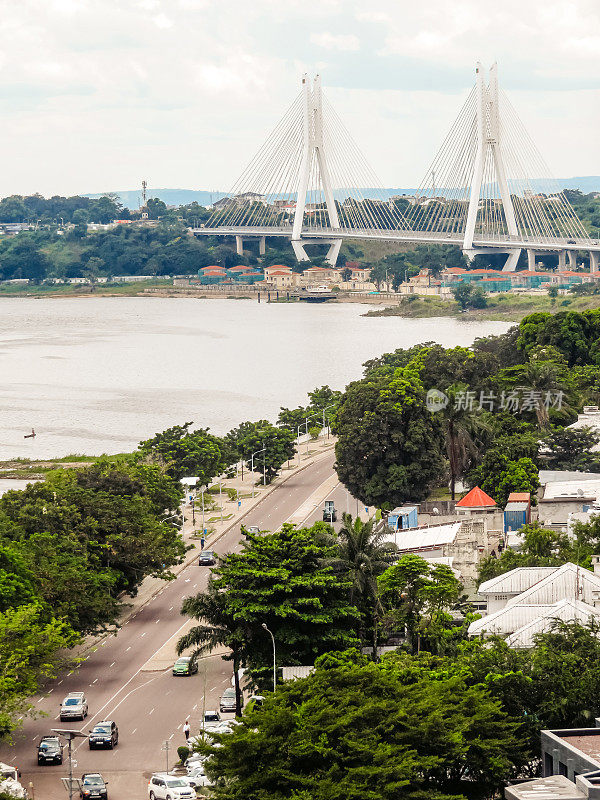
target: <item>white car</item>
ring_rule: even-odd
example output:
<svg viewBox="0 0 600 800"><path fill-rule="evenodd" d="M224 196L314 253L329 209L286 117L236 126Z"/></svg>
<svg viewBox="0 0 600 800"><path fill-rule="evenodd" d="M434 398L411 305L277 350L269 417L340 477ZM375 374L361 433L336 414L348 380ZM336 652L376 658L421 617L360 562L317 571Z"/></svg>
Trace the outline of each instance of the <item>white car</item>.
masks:
<svg viewBox="0 0 600 800"><path fill-rule="evenodd" d="M151 776L148 786L148 794L149 800L195 800L196 796L196 791L185 779L177 776L173 776L166 773L158 773Z"/></svg>

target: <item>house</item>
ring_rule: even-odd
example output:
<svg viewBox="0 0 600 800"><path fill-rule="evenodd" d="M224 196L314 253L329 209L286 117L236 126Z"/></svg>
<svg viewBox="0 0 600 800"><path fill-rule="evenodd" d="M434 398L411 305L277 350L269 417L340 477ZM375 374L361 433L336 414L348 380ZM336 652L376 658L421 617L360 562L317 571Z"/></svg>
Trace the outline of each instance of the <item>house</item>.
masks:
<svg viewBox="0 0 600 800"><path fill-rule="evenodd" d="M532 647L535 634L549 630L556 618L567 622L578 621L584 624L593 619L600 623L600 556L593 556L594 568L593 572L570 562L558 567L517 568L481 584L477 593L486 601L487 615L471 624L468 631L468 636L493 635L506 636L509 644L515 647Z"/></svg>
<svg viewBox="0 0 600 800"><path fill-rule="evenodd" d="M329 285L339 284L342 280L341 270L334 268L322 266L324 267L311 267L303 271L302 276L304 285L326 284Z"/></svg>
<svg viewBox="0 0 600 800"><path fill-rule="evenodd" d="M398 528L391 530L387 523L381 523L381 529L385 539L396 544L399 557L408 554L414 554L428 560L451 559L452 568L461 575L464 583L474 585L477 573L477 567L481 558L489 554L497 544L498 532L492 531L488 528L487 519L465 519L443 524L404 529Z"/></svg>
<svg viewBox="0 0 600 800"><path fill-rule="evenodd" d="M293 272L291 268L285 265L274 265L264 268L264 279L267 284L277 289L287 289L295 287L299 285L301 279L298 273Z"/></svg>
<svg viewBox="0 0 600 800"><path fill-rule="evenodd" d="M545 471L541 470L539 476L541 489L538 493L538 514L539 520L542 524L566 530L570 515L588 511L600 501L600 474L596 473L571 472L565 471Z"/></svg>
<svg viewBox="0 0 600 800"><path fill-rule="evenodd" d="M490 513L495 511L497 507L496 502L480 488L476 486L467 493L461 500L457 502L455 508L457 513L462 514L473 514Z"/></svg>
<svg viewBox="0 0 600 800"><path fill-rule="evenodd" d="M598 800L600 796L600 719L595 719L596 727L552 730L541 730L541 756L543 777L507 786L505 790L505 800L565 800Z"/></svg>

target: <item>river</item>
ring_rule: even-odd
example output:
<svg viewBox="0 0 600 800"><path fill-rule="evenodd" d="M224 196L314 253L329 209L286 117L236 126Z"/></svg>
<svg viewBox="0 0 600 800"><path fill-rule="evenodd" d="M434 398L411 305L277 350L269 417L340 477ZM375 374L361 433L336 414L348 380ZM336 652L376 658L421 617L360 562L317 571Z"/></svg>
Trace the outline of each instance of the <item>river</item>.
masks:
<svg viewBox="0 0 600 800"><path fill-rule="evenodd" d="M276 419L280 406L294 407L306 401L306 392L325 383L338 389L362 375L361 363L390 350L432 340L447 346L471 344L476 337L502 333L510 326L503 322L471 322L449 318L411 319L361 316L369 307L357 304L268 304L247 300L168 298L98 298L0 298L0 406L3 420L0 429L0 460L16 457L47 458L77 453L94 454L123 452L134 448L138 441L174 424L191 421L220 435L244 420ZM23 438L34 427L36 438Z"/></svg>

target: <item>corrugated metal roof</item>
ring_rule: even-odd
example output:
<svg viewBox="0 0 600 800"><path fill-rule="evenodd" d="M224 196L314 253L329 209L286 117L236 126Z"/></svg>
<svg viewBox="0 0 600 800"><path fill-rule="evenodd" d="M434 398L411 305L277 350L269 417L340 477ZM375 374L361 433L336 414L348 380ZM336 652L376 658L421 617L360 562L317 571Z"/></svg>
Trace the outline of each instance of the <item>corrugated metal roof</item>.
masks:
<svg viewBox="0 0 600 800"><path fill-rule="evenodd" d="M400 551L417 551L423 549L429 549L452 543L455 539L460 529L462 522L457 522L436 526L390 531L386 539L395 542Z"/></svg>
<svg viewBox="0 0 600 800"><path fill-rule="evenodd" d="M552 604L564 599L577 599L592 604L595 598L600 592L600 577L589 570L568 562L522 593L509 601L509 605L524 604Z"/></svg>
<svg viewBox="0 0 600 800"><path fill-rule="evenodd" d="M479 588L479 594L483 595L492 594L520 594L549 575L557 571L558 567L520 567L512 570L482 583Z"/></svg>
<svg viewBox="0 0 600 800"><path fill-rule="evenodd" d="M585 481L598 479L600 481L600 473L587 473L578 471L556 470L539 470L539 476L540 484L544 485L552 481L562 481L581 480Z"/></svg>
<svg viewBox="0 0 600 800"><path fill-rule="evenodd" d="M541 616L548 610L552 608L552 604L543 605L533 604L529 605L508 605L496 612L488 615L471 623L468 630L468 636L477 636L483 634L507 636L517 630Z"/></svg>
<svg viewBox="0 0 600 800"><path fill-rule="evenodd" d="M505 507L504 511L527 511L530 505L526 502L508 502Z"/></svg>
<svg viewBox="0 0 600 800"><path fill-rule="evenodd" d="M538 634L546 632L551 628L553 620L559 619L565 622L579 622L586 625L592 618L600 622L600 610L591 606L586 603L570 599L564 599L551 606L549 611L521 627L509 636L506 641L511 647L530 648L534 646L534 637Z"/></svg>
<svg viewBox="0 0 600 800"><path fill-rule="evenodd" d="M405 514L409 513L414 510L417 510L418 507L413 505L406 505L399 507L395 508L389 513L396 515Z"/></svg>

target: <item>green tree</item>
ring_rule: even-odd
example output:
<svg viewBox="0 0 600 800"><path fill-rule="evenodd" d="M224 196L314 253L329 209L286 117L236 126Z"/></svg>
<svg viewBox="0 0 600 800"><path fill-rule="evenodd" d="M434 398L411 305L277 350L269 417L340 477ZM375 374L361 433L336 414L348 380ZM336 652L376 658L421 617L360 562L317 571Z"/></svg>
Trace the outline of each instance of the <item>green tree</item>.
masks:
<svg viewBox="0 0 600 800"><path fill-rule="evenodd" d="M264 476L267 483L271 482L285 462L294 457L296 432L286 428L280 428L273 425L266 420L260 420L252 423L244 423L239 427L237 435L232 432L232 438L237 438L237 446L245 459L248 469L254 468L255 472L264 472ZM254 454L254 464L252 464L252 454Z"/></svg>
<svg viewBox="0 0 600 800"><path fill-rule="evenodd" d="M9 739L12 732L20 727L20 717L32 713L33 709L28 699L31 695L35 694L45 681L56 676L59 667L64 659L64 649L76 643L78 637L65 623L52 618L48 620L44 612L34 603L0 613L0 662L2 666L0 673L0 738Z"/></svg>
<svg viewBox="0 0 600 800"><path fill-rule="evenodd" d="M469 464L476 456L478 452L476 441L476 436L479 430L485 425L483 417L468 406L468 404L459 402L459 394L466 394L468 387L464 384L454 384L445 391L449 401L445 408L435 414L441 416L445 439L450 475L451 498L455 501L455 490L456 480L464 474Z"/></svg>
<svg viewBox="0 0 600 800"><path fill-rule="evenodd" d="M372 635L372 646L375 655L377 651L378 626L381 615L381 608L377 578L386 570L397 551L396 545L386 541L384 531L375 531L374 518L364 523L358 516L353 520L350 514L344 513L342 517L342 524L336 538L336 554L330 562L336 572L349 582L349 598L351 603L357 607L360 613L359 635L362 642L366 645L368 633Z"/></svg>
<svg viewBox="0 0 600 800"><path fill-rule="evenodd" d="M459 599L463 587L450 568L443 564L433 566L424 559L416 555L409 554L403 556L380 576L378 580L381 600L386 610L386 624L397 630L398 626L406 628L412 652L418 652L421 647L421 637L425 637L435 646L441 644L437 640L450 618L447 613Z"/></svg>
<svg viewBox="0 0 600 800"><path fill-rule="evenodd" d="M554 306L556 302L556 299L558 295L558 287L556 286L550 286L547 293L551 300L551 305Z"/></svg>
<svg viewBox="0 0 600 800"><path fill-rule="evenodd" d="M458 676L436 679L424 675L417 683L405 684L400 670L370 663L356 654L326 654L316 663L316 671L308 678L283 684L275 695L268 695L263 707L246 713L231 734L215 736L215 743L201 748L211 756L206 764L207 773L218 782L213 794L220 800L240 800L254 796L267 800L456 800L488 796L499 790L503 780L524 762L525 749L516 736L517 727L483 686L469 686Z"/></svg>
<svg viewBox="0 0 600 800"><path fill-rule="evenodd" d="M594 430L588 427L581 428L556 428L540 442L541 455L549 470L563 470L600 471L600 457L592 452L592 448L600 442L600 435Z"/></svg>
<svg viewBox="0 0 600 800"><path fill-rule="evenodd" d="M180 426L174 426L140 443L138 447L141 454L163 465L170 476L179 479L184 476L193 476L198 477L200 485L206 485L227 465L223 462L221 450L221 440L210 434L207 429L189 430L193 422L187 422Z"/></svg>
<svg viewBox="0 0 600 800"><path fill-rule="evenodd" d="M457 285L452 287L451 290L453 297L463 311L467 310L471 304L474 286L470 282L464 281L460 281Z"/></svg>
<svg viewBox="0 0 600 800"><path fill-rule="evenodd" d="M329 650L343 649L356 643L353 631L357 613L355 608L348 600L348 583L334 574L325 561L333 556L333 548L323 543L322 525L298 530L286 523L280 531L266 536L249 534L241 553L231 553L214 571L208 598L202 595L197 598L199 605L190 602L186 606L192 613L212 602L210 598L219 595L218 616L211 615L207 622L216 627L225 627L232 642L240 643L237 658L250 669L253 679L261 685L271 685L273 656L271 639L262 627L264 622L275 635L279 665L312 665L316 657Z"/></svg>
<svg viewBox="0 0 600 800"><path fill-rule="evenodd" d="M493 498L500 507L504 507L511 492L530 492L535 503L535 494L539 486L539 475L537 465L529 458L520 458L516 460L512 460L504 453L495 447L485 455L479 467L469 472L469 482L472 486L477 485Z"/></svg>
<svg viewBox="0 0 600 800"><path fill-rule="evenodd" d="M338 436L336 451L338 476L351 493L369 505L394 507L408 500L418 500L426 496L434 485L441 480L444 470L443 447L443 432L441 422L427 410L425 402L426 396L419 374L419 365L411 363L405 367L398 368L393 375L381 374L351 383L348 387L336 415L336 428Z"/></svg>

